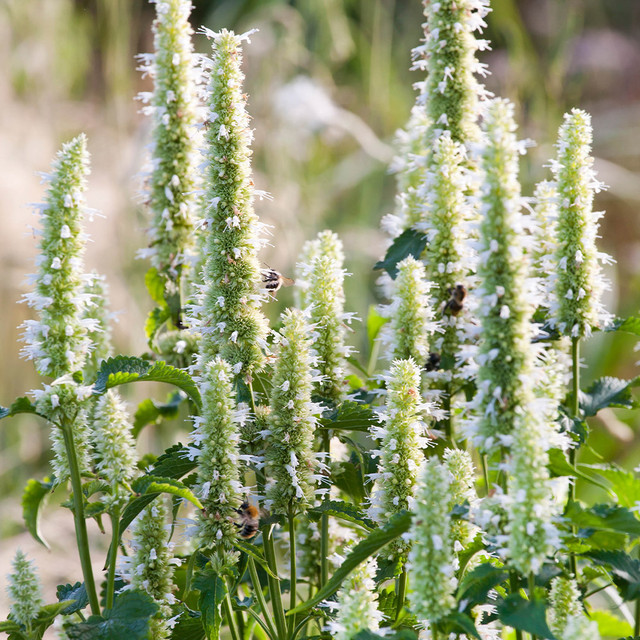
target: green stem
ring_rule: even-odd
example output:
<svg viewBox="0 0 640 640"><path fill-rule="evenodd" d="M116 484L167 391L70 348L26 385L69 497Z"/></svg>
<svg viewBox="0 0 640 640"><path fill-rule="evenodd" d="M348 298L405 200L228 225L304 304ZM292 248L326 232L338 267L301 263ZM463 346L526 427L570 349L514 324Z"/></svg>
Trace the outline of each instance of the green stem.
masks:
<svg viewBox="0 0 640 640"><path fill-rule="evenodd" d="M279 640L285 640L287 637L287 626L279 581L268 575L268 582L275 619L275 624L277 631L277 636ZM266 525L262 530L263 536L265 556L269 567L274 575L278 575L277 563L272 534L272 525Z"/></svg>
<svg viewBox="0 0 640 640"><path fill-rule="evenodd" d="M120 508L116 506L111 514L112 536L109 558L108 562L109 566L108 570L106 594L106 608L112 609L114 602L114 593L116 564L118 552L120 532Z"/></svg>
<svg viewBox="0 0 640 640"><path fill-rule="evenodd" d="M611 582L606 584L598 587L588 592L583 596L583 600L587 599L593 595L608 588L609 586L613 586Z"/></svg>
<svg viewBox="0 0 640 640"><path fill-rule="evenodd" d="M579 404L579 387L580 383L579 360L579 338L572 338L572 404L571 409L573 418L578 419L580 411ZM576 495L576 478L573 478L570 485L567 506L571 503L575 501ZM578 577L577 562L575 553L570 552L570 568L572 573L577 580ZM576 465L576 447L569 448L569 461L572 467ZM575 536L577 530L576 526L572 524L572 532Z"/></svg>
<svg viewBox="0 0 640 640"><path fill-rule="evenodd" d="M249 382L248 384L250 392L250 399L252 412L254 416L254 420L255 419L256 413L256 406L255 402L254 393L252 382Z"/></svg>
<svg viewBox="0 0 640 640"><path fill-rule="evenodd" d="M396 622L397 622L403 609L406 596L407 588L407 582L408 574L405 562L403 563L402 570L397 582L396 616Z"/></svg>
<svg viewBox="0 0 640 640"><path fill-rule="evenodd" d="M528 582L529 600L532 601L535 595L535 577L532 571L529 575ZM531 633L531 640L537 640L537 636Z"/></svg>
<svg viewBox="0 0 640 640"><path fill-rule="evenodd" d="M489 479L487 454L482 454L480 460L481 458L481 463L485 485L486 491L486 495L488 496L491 490L491 487Z"/></svg>
<svg viewBox="0 0 640 640"><path fill-rule="evenodd" d="M444 421L444 425L445 437L453 443L453 424L451 412L451 390L452 385L448 382L445 386L443 398L443 402L442 406L447 416Z"/></svg>
<svg viewBox="0 0 640 640"><path fill-rule="evenodd" d="M640 599L636 599L635 604L635 618L634 633L634 637L640 636Z"/></svg>
<svg viewBox="0 0 640 640"><path fill-rule="evenodd" d="M233 611L229 592L227 591L226 597L223 601L223 606L225 615L232 638L232 640L242 640L238 633L236 626L235 620L233 616Z"/></svg>
<svg viewBox="0 0 640 640"><path fill-rule="evenodd" d="M328 566L329 544L329 514L323 513L321 517L321 566L320 587L322 588L328 580L329 567ZM329 464L330 438L329 430L323 430L322 437L322 450L325 454L324 460L327 465ZM331 498L328 490L324 496L324 501L328 502Z"/></svg>
<svg viewBox="0 0 640 640"><path fill-rule="evenodd" d="M296 550L295 527L295 517L292 505L290 503L288 511L289 538L290 542L290 609L294 609L296 605L297 575ZM290 621L290 635L292 635L295 627L295 616L291 616Z"/></svg>
<svg viewBox="0 0 640 640"><path fill-rule="evenodd" d="M248 566L256 597L263 614L264 621L269 631L269 634L273 640L277 639L277 634L274 625L272 617L266 603L259 578L253 558L249 555L248 560Z"/></svg>
<svg viewBox="0 0 640 640"><path fill-rule="evenodd" d="M100 616L100 608L93 573L84 510L81 477L73 439L72 424L64 421L61 426L68 460L73 494L75 532L84 581L92 614Z"/></svg>
<svg viewBox="0 0 640 640"><path fill-rule="evenodd" d="M509 583L510 581L510 590L512 594L517 593L519 589L517 583L517 574L513 570L510 574ZM516 640L523 640L523 635L521 630L514 628Z"/></svg>

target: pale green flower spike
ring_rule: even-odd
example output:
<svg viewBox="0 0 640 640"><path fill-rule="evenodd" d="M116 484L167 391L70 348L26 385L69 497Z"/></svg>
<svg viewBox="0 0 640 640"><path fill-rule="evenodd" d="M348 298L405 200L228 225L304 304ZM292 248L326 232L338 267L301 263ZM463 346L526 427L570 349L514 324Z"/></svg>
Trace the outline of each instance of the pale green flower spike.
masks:
<svg viewBox="0 0 640 640"><path fill-rule="evenodd" d="M267 490L267 504L274 514L287 514L290 506L307 505L313 500L316 478L316 462L313 451L314 433L317 422L318 406L311 402L312 387L317 371L312 370L316 359L311 350L312 330L301 311L287 308L282 317L283 326L280 332L280 346L274 374L270 403L272 411L268 418L269 432L267 436L265 460L268 481Z"/></svg>
<svg viewBox="0 0 640 640"><path fill-rule="evenodd" d="M25 554L18 548L12 563L13 572L7 576L7 592L10 605L10 615L17 623L24 626L29 634L31 629L31 624L36 618L43 603L41 592L41 587L33 561L28 560Z"/></svg>
<svg viewBox="0 0 640 640"><path fill-rule="evenodd" d="M181 270L194 251L194 211L196 204L196 155L194 138L197 103L197 82L189 18L192 7L191 0L156 0L156 18L153 24L155 54L140 56L144 65L140 68L154 79L154 93L141 95L141 101L151 103L142 110L153 116L152 168L148 188L148 204L153 216L150 232L150 249L141 253L151 257L152 264L165 279L179 287Z"/></svg>
<svg viewBox="0 0 640 640"><path fill-rule="evenodd" d="M110 314L108 307L109 303L109 289L105 277L92 271L90 275L90 281L85 286L84 291L91 296L82 318L94 320L95 324L89 331L88 335L92 348L84 368L85 381L93 379L102 361L110 357L113 352L111 341Z"/></svg>
<svg viewBox="0 0 640 640"><path fill-rule="evenodd" d="M474 74L486 75L486 65L479 63L475 58L476 51L488 48L487 41L475 39L474 32L482 30L486 25L483 19L489 11L488 0L441 0L437 2L423 0L426 22L423 26L425 31L425 44L415 48L413 54L416 61L415 68L427 70L427 77L424 89L427 115L430 121L430 127L427 137L427 146L433 144L443 130L449 130L454 141L465 143L480 138L480 132L477 124L478 112L478 100L486 95L484 88L475 78Z"/></svg>
<svg viewBox="0 0 640 640"><path fill-rule="evenodd" d="M584 615L572 616L568 618L565 628L564 634L555 636L562 640L601 640L598 625L595 620L590 620Z"/></svg>
<svg viewBox="0 0 640 640"><path fill-rule="evenodd" d="M204 507L197 515L198 537L201 546L210 547L222 545L230 546L237 538L236 511L242 501L239 466L239 429L236 419L235 395L232 387L233 375L229 364L217 356L212 362L205 364L200 386L203 402L202 416L194 418L195 429L193 433L194 444L200 444L197 493Z"/></svg>
<svg viewBox="0 0 640 640"><path fill-rule="evenodd" d="M335 640L351 640L358 632L368 629L375 632L378 628L383 615L378 609L377 604L376 584L374 580L377 569L377 563L375 558L370 558L353 570L344 582L337 595L337 616L328 623L328 629Z"/></svg>
<svg viewBox="0 0 640 640"><path fill-rule="evenodd" d="M39 374L55 378L82 370L90 348L88 330L95 328L95 320L82 317L91 298L84 290L86 279L83 269L83 258L86 236L82 228L85 210L84 195L87 177L90 171L85 134L81 135L64 145L52 164L52 173L42 176L49 183L45 203L37 206L40 211L42 224L39 256L36 261L38 272L34 277L35 291L25 294L24 298L30 306L38 311L40 321L28 320L24 323L25 331L23 340L27 345L21 350L24 357L34 360Z"/></svg>
<svg viewBox="0 0 640 640"><path fill-rule="evenodd" d="M550 607L549 612L549 626L555 636L561 640L597 640L599 636L595 622L589 621L584 614L583 607L580 601L580 592L574 579L558 576L552 580L549 596Z"/></svg>
<svg viewBox="0 0 640 640"><path fill-rule="evenodd" d="M132 542L134 552L130 562L130 579L132 587L144 591L150 595L160 608L158 616L150 621L150 636L155 640L166 640L171 635L167 622L171 614L170 605L176 601L172 591L174 567L173 544L169 542L169 527L167 523L167 510L161 498L157 498L154 502L143 510L136 520Z"/></svg>
<svg viewBox="0 0 640 640"><path fill-rule="evenodd" d="M512 103L499 99L489 104L484 122L486 138L480 161L485 177L482 188L481 210L483 217L480 228L480 260L478 272L482 285L476 291L479 298L478 311L481 321L481 335L478 376L478 392L473 403L478 412L477 423L471 430L474 442L482 451L489 452L501 445L508 446L508 437L526 418L525 414L532 399L531 374L534 354L531 347L531 318L533 311L533 283L528 277L526 257L522 240L524 234L519 182L517 177L519 148L515 133Z"/></svg>
<svg viewBox="0 0 640 640"><path fill-rule="evenodd" d="M557 195L554 183L544 180L537 184L534 193L534 221L535 225L534 240L532 248L532 264L535 276L539 278L545 289L548 289L549 274L553 273L556 268L555 254L556 250L556 229L558 208L557 207ZM548 307L553 288L544 296L543 303Z"/></svg>
<svg viewBox="0 0 640 640"><path fill-rule="evenodd" d="M451 518L449 512L449 498L452 478L450 473L436 457L428 459L421 472L416 492L415 514L409 533L412 547L409 556L411 579L409 597L412 611L420 621L436 622L448 614L455 605L453 594L456 587L455 574L457 563L451 540Z"/></svg>
<svg viewBox="0 0 640 640"><path fill-rule="evenodd" d="M596 240L599 226L598 221L604 213L592 210L594 195L604 187L596 178L591 155L592 131L590 114L574 108L570 113L564 115L564 121L559 130L557 160L551 163L558 197L557 239L555 297L551 310L551 316L561 334L577 338L590 335L593 328L600 328L609 323L611 317L602 306L601 297L608 284L603 277L599 263L612 260L607 256L596 251Z"/></svg>
<svg viewBox="0 0 640 640"><path fill-rule="evenodd" d="M443 461L452 477L450 487L450 508L468 503L471 511L478 501L475 485L475 469L470 454L466 451L459 449L450 449L446 448L443 455ZM468 545L473 539L475 531L471 523L461 519L451 522L451 539L455 547Z"/></svg>
<svg viewBox="0 0 640 640"><path fill-rule="evenodd" d="M111 487L111 495L105 495L104 500L109 504L118 504L127 499L127 494L121 485L130 482L135 475L137 458L135 441L132 434L132 424L124 403L117 392L109 389L96 403L93 413L93 431L92 436L98 459L96 466L97 471Z"/></svg>
<svg viewBox="0 0 640 640"><path fill-rule="evenodd" d="M430 410L431 405L422 402L420 391L420 369L412 358L394 361L388 374L385 378L387 390L385 413L381 415L385 426L371 428L371 433L380 443L380 450L371 453L380 457L378 472L371 475L375 482L369 512L371 518L382 525L402 509L412 509L419 468L424 461L423 449L429 444L425 436L425 425L421 420L424 414ZM400 539L391 543L383 553L391 555L400 555L406 553L409 544Z"/></svg>
<svg viewBox="0 0 640 640"><path fill-rule="evenodd" d="M213 41L213 55L210 64L209 98L206 135L205 220L208 238L206 244L207 259L204 270L204 297L201 308L195 309L201 321L199 329L203 335L203 362L218 354L231 364L234 374L249 377L263 367L268 325L259 307L263 296L259 290L261 274L257 254L263 242L260 238L261 226L253 210L254 189L250 164L252 132L245 107L246 99L242 87L244 77L241 70L241 41L248 38L225 30L215 33L204 30Z"/></svg>

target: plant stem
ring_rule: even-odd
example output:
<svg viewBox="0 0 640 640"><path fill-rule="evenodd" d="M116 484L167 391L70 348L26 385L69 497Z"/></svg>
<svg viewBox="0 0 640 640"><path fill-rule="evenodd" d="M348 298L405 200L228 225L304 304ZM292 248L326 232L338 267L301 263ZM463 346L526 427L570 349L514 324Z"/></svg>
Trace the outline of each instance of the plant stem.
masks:
<svg viewBox="0 0 640 640"><path fill-rule="evenodd" d="M114 602L114 591L115 579L116 563L118 551L118 545L120 533L120 508L116 506L111 514L112 536L109 558L109 566L107 579L106 596L106 608L112 609Z"/></svg>
<svg viewBox="0 0 640 640"><path fill-rule="evenodd" d="M266 603L259 578L253 558L249 555L248 560L248 566L256 597L261 608L265 624L269 630L269 634L274 640L277 636L272 617Z"/></svg>
<svg viewBox="0 0 640 640"><path fill-rule="evenodd" d="M510 590L512 594L517 593L519 589L517 585L517 575L513 570L510 574L509 583L510 581ZM516 640L523 640L523 635L521 630L514 628Z"/></svg>
<svg viewBox="0 0 640 640"><path fill-rule="evenodd" d="M328 580L328 566L329 544L329 514L323 513L321 517L321 568L320 585L321 589ZM330 461L329 459L330 443L330 435L327 429L322 431L322 450L325 455L324 461L328 465ZM328 490L324 496L323 501L327 502L331 498Z"/></svg>
<svg viewBox="0 0 640 640"><path fill-rule="evenodd" d="M407 589L407 582L408 574L405 562L403 563L402 570L397 582L396 614L395 620L398 621L404 605Z"/></svg>
<svg viewBox="0 0 640 640"><path fill-rule="evenodd" d="M242 640L239 635L237 630L232 608L230 596L228 590L226 596L223 601L223 605L225 614L230 632L231 632L232 640Z"/></svg>
<svg viewBox="0 0 640 640"><path fill-rule="evenodd" d="M634 637L640 636L640 599L636 599L635 604L635 618L634 633Z"/></svg>
<svg viewBox="0 0 640 640"><path fill-rule="evenodd" d="M452 387L451 383L446 383L442 403L443 410L446 412L447 416L444 421L444 425L445 437L453 443L453 424L451 412L451 393Z"/></svg>
<svg viewBox="0 0 640 640"><path fill-rule="evenodd" d="M279 640L285 640L287 637L287 626L279 581L268 575L268 581L277 632L277 636ZM266 525L262 530L263 536L265 556L269 567L274 575L278 575L277 563L273 541L272 532L272 525Z"/></svg>
<svg viewBox="0 0 640 640"><path fill-rule="evenodd" d="M481 463L485 485L486 491L486 495L488 496L491 490L490 482L489 480L488 465L487 454L482 454L481 457Z"/></svg>
<svg viewBox="0 0 640 640"><path fill-rule="evenodd" d="M62 430L69 466L73 495L75 532L84 581L92 614L100 615L100 608L93 574L83 503L82 485L78 461L76 454L71 422L64 421L60 426Z"/></svg>
<svg viewBox="0 0 640 640"><path fill-rule="evenodd" d="M535 577L532 571L529 575L528 582L529 600L532 601L535 595ZM537 640L537 636L531 633L531 640Z"/></svg>
<svg viewBox="0 0 640 640"><path fill-rule="evenodd" d="M295 517L293 508L290 502L288 512L289 537L290 543L290 609L295 608L296 604L297 574L296 553L295 524ZM291 616L289 630L291 636L293 634L296 623L295 616Z"/></svg>
<svg viewBox="0 0 640 640"><path fill-rule="evenodd" d="M579 361L579 338L575 337L572 341L572 404L571 408L573 418L578 420L580 411L579 406L579 386L580 382ZM571 503L575 501L576 493L576 478L573 478L570 485L567 506ZM570 569L576 579L578 578L577 563L575 553L570 553ZM576 449L573 447L569 449L569 461L572 467L576 465ZM572 532L575 536L576 530L575 525L572 525Z"/></svg>

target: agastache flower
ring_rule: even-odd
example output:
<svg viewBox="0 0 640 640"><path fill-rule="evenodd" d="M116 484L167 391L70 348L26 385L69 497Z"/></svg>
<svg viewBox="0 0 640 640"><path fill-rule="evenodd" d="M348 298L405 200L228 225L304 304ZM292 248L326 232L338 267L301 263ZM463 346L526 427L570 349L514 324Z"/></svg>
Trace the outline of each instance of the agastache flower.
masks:
<svg viewBox="0 0 640 640"><path fill-rule="evenodd" d="M466 451L459 449L445 449L443 456L443 463L451 474L450 493L450 508L468 503L471 512L479 499L475 490L475 470L470 454ZM463 519L451 522L451 537L455 547L460 545L465 546L470 543L474 535L474 527L468 522Z"/></svg>
<svg viewBox="0 0 640 640"><path fill-rule="evenodd" d="M93 321L93 325L88 327L89 331L88 336L92 346L84 368L85 379L89 379L96 374L101 362L112 355L111 332L110 323L111 315L108 308L109 300L109 290L105 277L94 272L89 274L90 280L85 286L84 291L91 296L84 311L83 319Z"/></svg>
<svg viewBox="0 0 640 640"><path fill-rule="evenodd" d="M206 63L209 67L209 94L206 137L205 216L207 239L202 306L197 310L200 316L200 330L203 335L203 360L207 361L218 354L230 363L235 374L249 377L264 365L263 350L266 346L267 322L260 309L260 269L257 253L263 242L260 238L261 226L253 210L254 189L250 163L252 134L245 106L247 97L242 93L241 43L247 36L239 36L226 30L216 33L206 30L205 34L213 40L213 57Z"/></svg>
<svg viewBox="0 0 640 640"><path fill-rule="evenodd" d="M150 232L150 254L153 265L163 277L179 286L180 271L194 249L194 225L196 157L194 136L197 104L196 92L198 79L196 74L189 17L192 7L191 0L156 0L156 18L153 24L155 54L141 56L144 65L140 68L154 79L153 94L143 94L140 99L151 104L142 109L153 117L152 170L149 180L148 203L153 216Z"/></svg>
<svg viewBox="0 0 640 640"><path fill-rule="evenodd" d="M601 297L608 284L603 277L599 263L610 261L609 257L598 252L595 243L599 226L598 221L604 213L592 211L594 195L604 187L596 178L591 155L592 131L590 114L574 108L570 113L566 114L559 131L557 160L552 163L558 200L557 238L555 298L551 311L551 318L562 334L577 338L590 335L593 328L601 328L610 321L610 316L603 307Z"/></svg>
<svg viewBox="0 0 640 640"><path fill-rule="evenodd" d="M429 354L429 341L438 327L434 320L434 315L429 293L431 285L426 279L424 265L410 256L398 263L398 273L390 288L391 303L381 309L381 316L390 318L390 322L383 327L380 339L387 344L388 359L407 359L411 357L419 366L423 366Z"/></svg>
<svg viewBox="0 0 640 640"><path fill-rule="evenodd" d="M82 227L85 210L84 194L90 169L85 134L80 135L64 145L52 164L52 173L44 177L49 184L44 204L38 206L42 220L41 240L39 244L40 254L37 259L38 272L35 276L35 290L23 297L38 313L39 321L28 320L25 324L23 356L35 361L36 368L41 375L55 378L82 370L90 348L88 332L95 324L92 319L85 319L83 315L91 296L83 291L86 280L82 259L86 237Z"/></svg>
<svg viewBox="0 0 640 640"><path fill-rule="evenodd" d="M451 539L451 519L449 511L449 498L452 479L450 473L436 457L428 459L421 472L417 488L413 521L408 536L412 544L409 556L411 580L409 598L412 611L420 621L436 622L448 614L456 603L453 594L456 587L455 571L458 566Z"/></svg>
<svg viewBox="0 0 640 640"><path fill-rule="evenodd" d="M17 550L12 564L13 572L8 576L7 593L10 604L10 616L17 623L24 626L29 634L31 629L31 625L36 619L43 604L40 582L33 561L28 560L26 556L21 550Z"/></svg>
<svg viewBox="0 0 640 640"><path fill-rule="evenodd" d="M549 626L555 636L562 640L599 640L598 626L595 621L591 621L585 616L580 599L581 594L574 579L558 576L552 580L549 596L550 605L549 616Z"/></svg>
<svg viewBox="0 0 640 640"><path fill-rule="evenodd" d="M205 369L202 375L201 388L203 399L203 407L202 416L195 419L197 427L194 433L194 440L201 445L199 460L197 493L204 508L198 515L198 536L201 546L210 547L223 545L230 546L236 538L237 530L235 524L237 517L236 511L241 501L241 489L239 465L239 426L236 421L234 394L232 386L233 375L229 364L217 356L212 362L205 364Z"/></svg>
<svg viewBox="0 0 640 640"><path fill-rule="evenodd" d="M312 500L315 488L317 464L313 453L314 431L316 427L319 407L311 402L313 379L318 374L313 368L316 359L311 348L312 343L311 330L302 311L287 309L282 316L283 326L279 335L280 346L276 362L270 401L272 411L268 418L269 431L266 441L267 502L273 512L279 514L287 514L291 505L308 505Z"/></svg>
<svg viewBox="0 0 640 640"><path fill-rule="evenodd" d="M373 476L375 483L371 498L370 517L382 525L402 509L412 509L418 473L424 459L423 449L427 446L428 442L425 436L425 426L422 420L423 415L431 409L431 405L422 402L420 391L420 370L414 360L410 359L394 361L386 379L387 393L385 411L381 416L384 421L384 426L371 428L371 434L380 441L380 450L375 452L380 458L378 470ZM387 547L387 553L396 555L406 553L408 546L403 540L396 540Z"/></svg>

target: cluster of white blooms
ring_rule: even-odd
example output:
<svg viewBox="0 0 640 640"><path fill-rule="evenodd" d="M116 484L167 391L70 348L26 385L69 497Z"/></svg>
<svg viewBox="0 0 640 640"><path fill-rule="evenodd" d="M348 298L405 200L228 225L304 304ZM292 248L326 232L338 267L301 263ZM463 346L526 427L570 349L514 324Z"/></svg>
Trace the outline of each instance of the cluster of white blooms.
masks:
<svg viewBox="0 0 640 640"><path fill-rule="evenodd" d="M8 576L7 593L10 603L10 612L14 621L26 628L28 637L30 637L31 625L37 617L43 604L41 587L33 561L28 560L22 550L17 550L12 563L13 572Z"/></svg>
<svg viewBox="0 0 640 640"><path fill-rule="evenodd" d="M597 623L588 619L585 615L580 600L580 592L575 580L558 576L552 580L549 596L550 606L550 616L549 625L555 636L560 640L596 640L600 638Z"/></svg>
<svg viewBox="0 0 640 640"><path fill-rule="evenodd" d="M443 456L444 465L451 474L450 493L450 508L467 503L471 513L476 506L478 499L475 487L475 469L470 454L466 451L459 449L445 449ZM456 550L470 543L474 536L475 532L473 525L466 520L461 519L451 522L451 536Z"/></svg>
<svg viewBox="0 0 640 640"><path fill-rule="evenodd" d="M92 323L89 330L88 337L92 345L91 352L87 358L84 370L85 381L91 379L97 371L102 361L111 356L112 352L110 320L112 315L109 311L109 289L105 277L93 272L89 274L90 280L85 286L84 291L91 296L84 311L83 318L90 319Z"/></svg>

